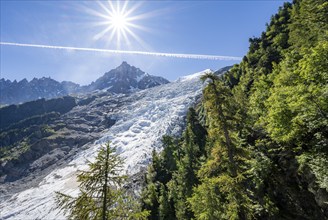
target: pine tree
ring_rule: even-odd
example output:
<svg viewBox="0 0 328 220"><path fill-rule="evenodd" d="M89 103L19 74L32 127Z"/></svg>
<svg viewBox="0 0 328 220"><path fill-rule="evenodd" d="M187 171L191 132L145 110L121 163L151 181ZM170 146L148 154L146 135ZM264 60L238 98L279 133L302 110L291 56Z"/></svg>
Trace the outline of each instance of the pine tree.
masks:
<svg viewBox="0 0 328 220"><path fill-rule="evenodd" d="M160 220L175 219L175 215L174 210L171 206L171 203L168 194L167 190L163 184L161 184L160 187L159 207L159 218Z"/></svg>
<svg viewBox="0 0 328 220"><path fill-rule="evenodd" d="M213 95L209 98L211 99L209 103L214 110L214 115L217 117L216 120L218 122L219 128L223 133L224 141L224 145L226 146L228 153L229 164L229 168L230 172L233 177L237 176L237 170L235 161L234 156L235 152L235 148L232 142L231 136L229 131L228 118L224 111L224 103L228 103L227 97L227 93L231 90L223 85L223 84L216 75L212 73L209 73L202 76L201 79L204 83L206 80L210 80L208 87L210 89L213 91Z"/></svg>
<svg viewBox="0 0 328 220"><path fill-rule="evenodd" d="M77 182L80 183L79 188L80 194L76 197L71 196L60 192L57 192L56 198L57 206L67 214L70 219L100 219L104 220L115 219L147 219L148 213L147 211L141 212L138 204L134 198L122 187L125 182L127 177L120 174L122 170L123 160L115 153L116 149L110 147L109 143L108 143L101 148L94 162L88 162L89 169L86 171L81 171L77 177Z"/></svg>

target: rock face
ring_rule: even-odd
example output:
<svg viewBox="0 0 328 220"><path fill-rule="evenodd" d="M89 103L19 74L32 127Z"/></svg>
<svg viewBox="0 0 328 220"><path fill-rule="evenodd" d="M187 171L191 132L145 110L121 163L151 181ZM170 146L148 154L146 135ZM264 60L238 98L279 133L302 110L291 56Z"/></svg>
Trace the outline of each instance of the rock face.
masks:
<svg viewBox="0 0 328 220"><path fill-rule="evenodd" d="M168 83L169 81L161 77L149 75L139 69L124 62L120 66L106 73L94 82L86 86L81 86L72 82L65 81L63 82L58 82L50 78L45 78L45 77L38 79L35 78L29 82L25 79L18 82L16 80L12 82L10 80L0 79L0 93L1 95L0 104L16 104L39 99L43 98L48 99L65 96L71 94L83 94L92 92L96 90L106 90L113 93L128 93L136 90L140 90L157 86L159 85Z"/></svg>
<svg viewBox="0 0 328 220"><path fill-rule="evenodd" d="M75 98L68 96L63 97L49 100L41 99L35 101L27 102L23 104L19 105L12 105L0 108L0 121L1 119L0 127L0 131L8 126L23 120L30 118L34 116L38 116L46 114L52 112L57 112L62 114L67 112L77 105L76 104ZM16 128L22 128L21 126Z"/></svg>
<svg viewBox="0 0 328 220"><path fill-rule="evenodd" d="M85 91L104 90L104 89L110 92L117 93L128 93L137 89L141 90L144 89L154 87L163 84L169 83L169 81L161 77L149 75L137 68L128 64L127 62L123 62L120 66L106 73L101 77L94 82L93 82L88 86L81 88Z"/></svg>

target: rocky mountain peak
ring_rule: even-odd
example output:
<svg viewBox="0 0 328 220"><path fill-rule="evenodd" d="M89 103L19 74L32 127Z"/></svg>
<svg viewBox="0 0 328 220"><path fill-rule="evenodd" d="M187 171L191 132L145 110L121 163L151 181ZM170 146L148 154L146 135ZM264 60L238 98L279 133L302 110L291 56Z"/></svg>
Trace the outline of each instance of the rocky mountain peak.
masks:
<svg viewBox="0 0 328 220"><path fill-rule="evenodd" d="M135 67L130 65L125 61L123 61L120 66L119 66L115 69L123 69Z"/></svg>
<svg viewBox="0 0 328 220"><path fill-rule="evenodd" d="M116 68L109 71L110 72L105 73L105 75L109 76L112 78L116 77L117 78L130 78L139 77L145 74L146 73L142 71L134 66L129 65L126 61L123 61L121 65Z"/></svg>
<svg viewBox="0 0 328 220"><path fill-rule="evenodd" d="M110 92L117 93L128 93L140 89L140 90L144 89L149 88L163 84L169 83L169 81L161 77L155 76L150 75L135 67L130 65L124 60L121 65L116 68L111 70L98 79L87 87L87 91L102 90L106 90Z"/></svg>
<svg viewBox="0 0 328 220"><path fill-rule="evenodd" d="M95 81L86 86L81 86L72 82L65 81L63 82L59 82L49 77L33 78L30 82L25 79L18 82L16 80L12 81L3 79L0 79L0 93L1 95L0 104L16 104L43 98L49 99L63 96L71 94L88 93L97 90L104 90L115 93L129 93L136 90L140 90L168 83L169 81L161 77L149 75L138 68L128 64L125 60L116 68L111 70Z"/></svg>

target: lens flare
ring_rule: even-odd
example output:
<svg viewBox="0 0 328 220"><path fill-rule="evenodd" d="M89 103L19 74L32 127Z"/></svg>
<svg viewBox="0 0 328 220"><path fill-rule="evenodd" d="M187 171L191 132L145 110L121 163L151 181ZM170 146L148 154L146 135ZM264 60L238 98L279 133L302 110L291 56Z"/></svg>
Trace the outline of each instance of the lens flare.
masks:
<svg viewBox="0 0 328 220"><path fill-rule="evenodd" d="M111 17L110 21L114 28L115 29L119 29L119 31L120 31L124 30L127 26L126 16L125 18L124 14L115 14Z"/></svg>
<svg viewBox="0 0 328 220"><path fill-rule="evenodd" d="M145 42L136 35L136 30L147 30L147 28L137 24L137 21L149 16L146 14L137 14L136 10L141 4L135 4L130 7L127 1L119 1L111 2L113 1L104 2L98 1L98 5L100 6L101 10L96 11L93 9L87 9L86 11L102 20L94 24L97 26L101 26L102 30L94 36L94 40L105 39L111 46L115 45L117 49L121 49L122 45L126 46L131 44L130 40L134 39L133 40L143 47L146 46Z"/></svg>

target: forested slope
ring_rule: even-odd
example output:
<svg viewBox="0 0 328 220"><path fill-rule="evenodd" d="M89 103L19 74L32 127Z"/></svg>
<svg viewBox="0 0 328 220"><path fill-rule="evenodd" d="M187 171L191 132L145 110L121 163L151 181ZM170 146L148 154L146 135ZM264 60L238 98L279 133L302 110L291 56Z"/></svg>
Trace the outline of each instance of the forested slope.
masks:
<svg viewBox="0 0 328 220"><path fill-rule="evenodd" d="M164 150L159 154L153 152L153 162L149 167L142 199L144 208L151 211L150 219L328 219L328 83L328 2L324 0L296 0L292 3L285 3L273 17L260 37L250 39L249 51L240 64L236 65L223 77L219 77L214 74L205 74L202 79L209 83L204 90L202 102L188 113L186 129L182 137L173 137L165 136L163 140Z"/></svg>

